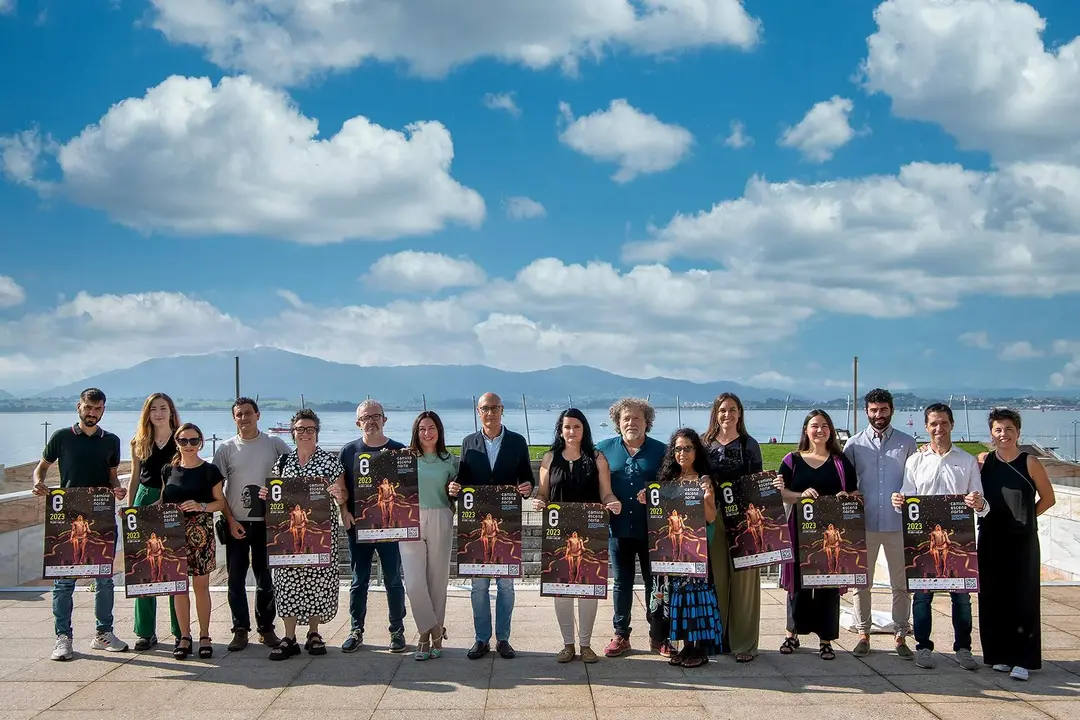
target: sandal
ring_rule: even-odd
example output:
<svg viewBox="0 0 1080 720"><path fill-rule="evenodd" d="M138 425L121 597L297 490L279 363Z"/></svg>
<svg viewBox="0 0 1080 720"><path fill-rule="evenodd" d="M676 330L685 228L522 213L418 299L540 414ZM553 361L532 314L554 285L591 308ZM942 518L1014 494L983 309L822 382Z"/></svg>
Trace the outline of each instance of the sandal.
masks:
<svg viewBox="0 0 1080 720"><path fill-rule="evenodd" d="M304 646L304 648L311 656L327 654L326 647L322 637L318 632L309 632L307 635L307 641Z"/></svg>
<svg viewBox="0 0 1080 720"><path fill-rule="evenodd" d="M779 651L781 654L790 655L797 649L800 647L800 642L797 636L787 637L781 645Z"/></svg>
<svg viewBox="0 0 1080 720"><path fill-rule="evenodd" d="M707 656L703 655L695 654L686 658L682 663L682 667L687 668L696 668L705 664L708 660Z"/></svg>
<svg viewBox="0 0 1080 720"><path fill-rule="evenodd" d="M180 660L185 660L191 652L192 648L192 639L188 636L183 636L177 640L173 653L173 658ZM185 641L187 643L186 648L184 645Z"/></svg>
<svg viewBox="0 0 1080 720"><path fill-rule="evenodd" d="M677 653L673 652L668 660L668 664L672 666L682 666L687 658L684 654L685 648L684 650Z"/></svg>
<svg viewBox="0 0 1080 720"><path fill-rule="evenodd" d="M830 643L825 643L820 646L819 650L819 654L822 660L831 660L835 659L835 653Z"/></svg>
<svg viewBox="0 0 1080 720"><path fill-rule="evenodd" d="M738 663L747 663L751 662L755 659L755 655L748 653L739 653L735 655L735 661Z"/></svg>
<svg viewBox="0 0 1080 720"><path fill-rule="evenodd" d="M198 654L200 658L205 659L211 658L213 654L213 649L212 645L202 645L202 641L211 641L210 636L200 636L200 646L198 650Z"/></svg>
<svg viewBox="0 0 1080 720"><path fill-rule="evenodd" d="M417 649L413 656L416 661L425 661L431 659L432 655L431 648L431 644L429 640L420 640L417 644Z"/></svg>
<svg viewBox="0 0 1080 720"><path fill-rule="evenodd" d="M283 637L278 645L273 648L270 653L269 659L276 661L284 660L290 657L300 654L301 649L296 640L288 637Z"/></svg>

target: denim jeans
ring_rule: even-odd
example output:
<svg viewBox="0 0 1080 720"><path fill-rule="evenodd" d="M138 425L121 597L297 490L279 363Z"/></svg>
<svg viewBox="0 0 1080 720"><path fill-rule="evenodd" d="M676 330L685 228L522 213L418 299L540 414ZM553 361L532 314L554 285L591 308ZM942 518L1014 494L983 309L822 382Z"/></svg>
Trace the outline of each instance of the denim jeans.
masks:
<svg viewBox="0 0 1080 720"><path fill-rule="evenodd" d="M384 542L374 543L356 542L354 533L350 531L348 537L352 574L349 609L351 620L351 630L363 633L365 628L369 584L373 557L378 552L385 587L389 612L389 633L404 632L404 620L406 613L404 584L402 580L400 548L398 542Z"/></svg>
<svg viewBox="0 0 1080 720"><path fill-rule="evenodd" d="M72 625L73 595L76 584L75 579L60 579L54 581L52 597L55 632L57 636L64 635L72 638ZM113 628L114 582L111 577L96 579L95 602L95 613L98 633L112 632Z"/></svg>
<svg viewBox="0 0 1080 720"><path fill-rule="evenodd" d="M486 643L490 641L492 634L492 620L489 594L491 578L473 578L471 582L471 600L476 641ZM495 606L495 637L497 641L509 640L511 629L511 621L515 599L514 578L496 578L497 588Z"/></svg>
<svg viewBox="0 0 1080 720"><path fill-rule="evenodd" d="M953 650L971 649L972 615L970 594L966 593L951 592L952 610L952 621L954 632ZM913 620L916 649L934 649L934 644L930 638L932 630L932 603L934 592L926 591L915 591L913 602Z"/></svg>
<svg viewBox="0 0 1080 720"><path fill-rule="evenodd" d="M613 600L614 610L613 623L615 635L629 639L631 632L631 612L634 600L635 559L640 565L644 584L647 595L652 585L651 567L649 559L648 544L646 540L635 538L613 538L609 539L609 551L614 577ZM646 622L651 622L651 613L646 609Z"/></svg>

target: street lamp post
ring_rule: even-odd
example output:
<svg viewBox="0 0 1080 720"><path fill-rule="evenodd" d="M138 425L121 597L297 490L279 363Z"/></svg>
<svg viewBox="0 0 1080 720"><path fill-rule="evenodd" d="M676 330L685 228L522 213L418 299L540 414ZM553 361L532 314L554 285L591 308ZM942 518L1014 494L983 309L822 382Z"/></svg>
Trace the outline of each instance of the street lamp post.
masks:
<svg viewBox="0 0 1080 720"><path fill-rule="evenodd" d="M1078 457L1077 452L1077 425L1080 424L1080 420L1072 420L1073 432L1074 458L1074 463L1080 461L1080 457Z"/></svg>

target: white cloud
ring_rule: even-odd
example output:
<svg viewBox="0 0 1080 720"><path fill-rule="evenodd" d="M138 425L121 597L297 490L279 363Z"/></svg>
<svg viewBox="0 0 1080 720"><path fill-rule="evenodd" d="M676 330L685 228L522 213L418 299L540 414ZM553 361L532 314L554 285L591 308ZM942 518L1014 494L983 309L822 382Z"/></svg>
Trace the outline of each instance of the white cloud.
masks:
<svg viewBox="0 0 1080 720"><path fill-rule="evenodd" d="M988 333L982 330L965 332L957 338L961 343L970 347L987 350L992 348Z"/></svg>
<svg viewBox="0 0 1080 720"><path fill-rule="evenodd" d="M1071 388L1080 386L1080 341L1058 339L1051 344L1051 353L1056 356L1069 356L1069 360L1064 365L1061 370L1051 374L1049 378L1050 385L1055 388Z"/></svg>
<svg viewBox="0 0 1080 720"><path fill-rule="evenodd" d="M514 92L497 94L489 93L485 95L483 102L488 109L505 111L515 117L519 117L522 112L514 98Z"/></svg>
<svg viewBox="0 0 1080 720"><path fill-rule="evenodd" d="M80 204L106 211L115 221L145 231L164 230L182 234L263 235L311 244L357 239L384 239L435 232L451 223L480 224L485 212L483 199L449 175L455 150L448 130L438 122L416 122L401 132L380 127L361 116L350 118L333 137L319 138L317 121L302 115L287 96L244 77L224 78L214 87L207 78L173 77L148 90L144 98L130 98L113 106L105 116L54 151L62 176L55 189ZM35 137L15 136L4 139L4 164L9 176L25 181L42 147Z"/></svg>
<svg viewBox="0 0 1080 720"><path fill-rule="evenodd" d="M453 258L437 253L410 251L405 251L394 254L383 256L372 265L369 271L362 279L371 286L391 291L414 292L434 292L453 287L469 287L483 284L487 278L483 270L473 260Z"/></svg>
<svg viewBox="0 0 1080 720"><path fill-rule="evenodd" d="M999 359L1006 361L1015 361L1039 358L1044 356L1044 352L1033 347L1031 343L1027 341L1017 341L1005 345L1000 351L998 355Z"/></svg>
<svg viewBox="0 0 1080 720"><path fill-rule="evenodd" d="M455 67L485 57L539 69L557 65L572 72L581 59L598 59L621 48L650 56L713 46L755 47L761 31L760 22L748 16L740 0L589 0L458 0L450 4L442 0L336 0L197 0L151 0L156 11L151 22L172 41L202 47L211 61L228 70L240 70L274 83L291 84L321 73L352 69L366 61L403 62L416 74L437 78Z"/></svg>
<svg viewBox="0 0 1080 720"><path fill-rule="evenodd" d="M0 14L9 14L14 12L16 7L16 0L0 0Z"/></svg>
<svg viewBox="0 0 1080 720"><path fill-rule="evenodd" d="M734 119L731 123L731 132L724 141L723 145L736 149L740 149L752 145L754 141L753 138L745 134L745 128L743 122Z"/></svg>
<svg viewBox="0 0 1080 720"><path fill-rule="evenodd" d="M723 201L694 215L676 214L665 226L650 228L648 239L628 244L623 251L628 261L665 261L677 257L710 260L744 278L769 277L804 278L827 290L813 301L822 309L881 317L897 317L954 307L961 297L982 293L1018 297L1050 297L1080 290L1080 208L1067 199L1080 196L1080 168L1044 164L1016 165L991 173L968 171L958 166L914 163L903 167L899 174L807 184L798 182L770 183L756 177L750 180L741 198Z"/></svg>
<svg viewBox="0 0 1080 720"><path fill-rule="evenodd" d="M106 370L130 366L154 357L217 351L253 344L258 338L252 329L207 302L178 293L152 292L123 295L91 295L82 291L70 300L64 301L50 312L30 313L20 318L0 323L0 382L8 389L24 389L65 384Z"/></svg>
<svg viewBox="0 0 1080 720"><path fill-rule="evenodd" d="M1047 23L1032 6L1012 0L972 0L944 3L937 0L886 0L874 12L879 29L868 38L868 55L861 68L867 90L889 95L896 116L938 123L965 148L990 151L998 161L1043 160L1054 162L1080 160L1080 125L1075 120L1080 114L1080 39L1075 38L1048 50L1041 37Z"/></svg>
<svg viewBox="0 0 1080 720"><path fill-rule="evenodd" d="M25 300L25 291L13 278L6 276L0 276L0 309L12 307L22 304Z"/></svg>
<svg viewBox="0 0 1080 720"><path fill-rule="evenodd" d="M747 382L752 386L765 387L792 387L796 381L792 378L775 371L770 370L756 374L750 377Z"/></svg>
<svg viewBox="0 0 1080 720"><path fill-rule="evenodd" d="M27 130L8 136L0 136L0 164L2 164L4 174L10 181L44 191L48 190L49 184L36 180L35 176L41 165L40 159L43 153L56 148L50 139L43 139L36 130Z"/></svg>
<svg viewBox="0 0 1080 720"><path fill-rule="evenodd" d="M530 198L521 196L509 197L505 202L507 216L515 220L542 218L546 216L546 210L543 205L539 202Z"/></svg>
<svg viewBox="0 0 1080 720"><path fill-rule="evenodd" d="M612 100L607 110L600 110L575 119L568 103L560 103L561 122L566 123L559 136L560 141L580 153L600 162L617 163L619 168L612 178L617 183L629 182L639 175L669 170L686 157L693 143L693 135L681 126L663 123L654 115L642 112L633 107L624 99Z"/></svg>
<svg viewBox="0 0 1080 720"><path fill-rule="evenodd" d="M835 151L846 144L855 136L855 131L850 127L849 117L853 109L852 100L834 95L830 100L817 102L797 125L786 130L778 141L778 145L798 149L808 161L821 163L831 159Z"/></svg>

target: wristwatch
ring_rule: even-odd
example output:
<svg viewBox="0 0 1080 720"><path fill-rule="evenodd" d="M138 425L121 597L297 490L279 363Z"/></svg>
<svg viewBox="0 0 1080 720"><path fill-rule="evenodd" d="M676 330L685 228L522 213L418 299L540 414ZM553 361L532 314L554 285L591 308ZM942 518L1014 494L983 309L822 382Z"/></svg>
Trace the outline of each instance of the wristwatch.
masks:
<svg viewBox="0 0 1080 720"><path fill-rule="evenodd" d="M207 507L207 503L203 502L202 504L201 502L201 508L202 512L206 512Z"/></svg>

